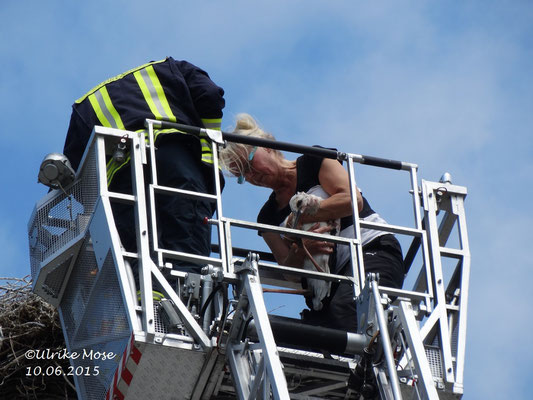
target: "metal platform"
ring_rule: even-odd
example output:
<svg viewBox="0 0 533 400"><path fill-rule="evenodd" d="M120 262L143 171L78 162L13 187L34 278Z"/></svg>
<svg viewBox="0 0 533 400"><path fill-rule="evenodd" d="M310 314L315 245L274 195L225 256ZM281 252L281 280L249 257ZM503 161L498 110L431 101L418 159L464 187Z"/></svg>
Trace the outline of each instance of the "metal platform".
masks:
<svg viewBox="0 0 533 400"><path fill-rule="evenodd" d="M355 240L315 234L224 217L217 161L217 148L227 140L303 153L317 153L317 148L237 136L225 133L148 120L146 132L129 132L96 126L73 184L63 190L54 190L38 202L27 226L34 292L58 308L68 350L81 355L71 361L79 399L271 399L351 399L370 398L393 399L458 399L462 398L470 260L464 205L467 190L444 179L440 182L418 181L416 164L327 150L320 155L346 161L353 194L356 188L354 162L409 174L413 208L413 225L408 227L364 222L354 213ZM267 315L262 284L294 289L295 285L282 278L286 275L352 283L357 301L359 332L353 333L304 326L299 321L283 320ZM143 164L155 165L154 129L173 127L212 139L216 196L159 186L154 167L147 187L144 181ZM237 249L231 243L234 228L280 232L350 245L353 269L351 276L332 275L286 267L260 258L257 251ZM167 193L216 201L217 216L209 221L218 231L217 251L206 257L170 251L159 247L154 205L155 193ZM411 274L416 274L413 288L400 290L379 286L378 276L365 276L360 238L361 226L408 237L411 245L405 257ZM108 191L105 163L122 137L127 140L130 151L135 192L131 196ZM128 253L122 249L111 211L113 201L131 205L138 221L138 253ZM201 276L170 270L165 263L170 259L186 260L206 266ZM139 271L138 286L132 274L135 268Z"/></svg>

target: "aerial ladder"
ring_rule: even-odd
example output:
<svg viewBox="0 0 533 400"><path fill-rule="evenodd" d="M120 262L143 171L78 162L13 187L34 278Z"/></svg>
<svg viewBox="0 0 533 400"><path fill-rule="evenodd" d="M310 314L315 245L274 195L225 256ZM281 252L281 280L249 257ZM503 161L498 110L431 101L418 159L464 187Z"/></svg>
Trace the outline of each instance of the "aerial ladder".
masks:
<svg viewBox="0 0 533 400"><path fill-rule="evenodd" d="M464 206L467 188L453 184L448 173L437 182L419 181L417 164L237 135L162 121L146 120L146 132L132 132L95 126L79 169L74 173L62 155L50 154L42 163L38 180L54 188L37 203L28 224L28 231L33 291L58 309L68 352L79 356L69 358L79 399L328 399L461 399L463 390L470 256ZM352 200L355 240L250 222L224 216L217 153L227 141L337 159L347 164L352 194L356 192L355 163L407 173L414 221L410 227L361 221ZM268 315L263 294L265 285L277 287L280 292L301 288L290 277L321 279L352 284L357 305L358 333L302 324L299 319ZM173 128L210 139L214 158L215 194L200 193L158 185L155 158L154 129ZM269 253L233 245L232 234L235 228L268 231L350 245L352 272L348 277L278 265ZM210 257L162 249L158 243L155 195L163 193L216 202L216 217L205 220L216 228L218 243L213 243ZM414 283L410 289L396 289L379 285L379 275L364 273L360 227L376 229L402 236L409 244L404 260ZM119 152L130 151L134 194L130 195L109 191L105 163ZM137 226L137 253L127 252L120 243L111 208L114 201L132 206ZM203 266L201 275L173 270L167 260L185 260ZM149 163L151 171L146 183L142 166Z"/></svg>

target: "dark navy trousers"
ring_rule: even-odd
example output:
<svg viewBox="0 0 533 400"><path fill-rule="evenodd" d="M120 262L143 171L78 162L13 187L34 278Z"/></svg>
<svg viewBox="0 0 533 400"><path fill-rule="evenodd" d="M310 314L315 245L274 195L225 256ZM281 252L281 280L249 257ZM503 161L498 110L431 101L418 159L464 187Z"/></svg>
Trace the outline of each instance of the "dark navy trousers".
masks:
<svg viewBox="0 0 533 400"><path fill-rule="evenodd" d="M208 201L188 198L184 196L175 194L158 194L156 196L156 212L159 247L164 249L207 256L211 254L211 226L204 223L205 217L211 218L217 205ZM200 159L200 144L198 139L192 136L176 134L170 134L156 141L156 160L159 185L206 193L214 193L213 174L212 168L202 163ZM127 251L136 251L136 229L133 207L115 202L112 206L116 225L123 245ZM109 190L123 193L132 194L131 168L129 164L116 172ZM200 273L202 266L189 262L169 259L176 269L188 272ZM145 183L149 182L149 166L145 170ZM146 187L146 196L148 201L148 187Z"/></svg>
<svg viewBox="0 0 533 400"><path fill-rule="evenodd" d="M401 245L392 233L378 237L363 247L363 260L366 273L379 273L379 285L388 287L401 288L403 284L405 273ZM357 333L357 315L356 304L353 299L354 295L353 287L347 283L333 283L330 297L323 300L324 306L319 312L312 309L302 311L303 322ZM352 274L349 261L338 274L343 275ZM312 306L307 299L308 306Z"/></svg>

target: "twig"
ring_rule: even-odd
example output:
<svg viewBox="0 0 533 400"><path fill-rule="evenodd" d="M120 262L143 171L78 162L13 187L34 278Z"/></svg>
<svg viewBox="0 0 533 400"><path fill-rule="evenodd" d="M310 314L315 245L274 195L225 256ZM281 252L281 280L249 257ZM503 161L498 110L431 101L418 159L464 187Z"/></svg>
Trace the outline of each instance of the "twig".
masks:
<svg viewBox="0 0 533 400"><path fill-rule="evenodd" d="M75 392L76 388L68 379L66 375L66 374L63 373L61 376L62 376L67 384L68 384ZM57 365L56 366L61 368L61 367L57 361L55 361L53 362Z"/></svg>

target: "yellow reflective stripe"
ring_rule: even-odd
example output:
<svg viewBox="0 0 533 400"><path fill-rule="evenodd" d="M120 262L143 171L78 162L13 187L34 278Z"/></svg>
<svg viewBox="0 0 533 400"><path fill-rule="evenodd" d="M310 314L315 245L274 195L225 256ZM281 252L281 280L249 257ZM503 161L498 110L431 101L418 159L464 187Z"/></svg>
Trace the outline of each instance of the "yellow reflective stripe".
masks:
<svg viewBox="0 0 533 400"><path fill-rule="evenodd" d="M101 125L106 127L110 127L111 125L107 118L105 116L94 94L93 94L89 96L89 100Z"/></svg>
<svg viewBox="0 0 533 400"><path fill-rule="evenodd" d="M124 166L129 163L131 159L132 158L129 154L123 163L118 163L112 158L107 164L107 174L108 185L110 184L115 174Z"/></svg>
<svg viewBox="0 0 533 400"><path fill-rule="evenodd" d="M107 176L108 184L113 171L116 169L116 164L117 164L114 159L115 158L111 158L107 164Z"/></svg>
<svg viewBox="0 0 533 400"><path fill-rule="evenodd" d="M203 162L209 164L213 164L213 155L212 151L211 142L208 140L204 138L200 138L201 146L202 158L201 158ZM219 164L219 168L221 167Z"/></svg>
<svg viewBox="0 0 533 400"><path fill-rule="evenodd" d="M154 130L154 141L156 141L159 135L162 134L177 133L182 134L189 135L188 133L180 131L174 128L170 128L166 129ZM142 129L135 132L144 132L145 136L145 139L147 143L149 142L148 131L147 129Z"/></svg>
<svg viewBox="0 0 533 400"><path fill-rule="evenodd" d="M146 68L147 73L151 80L152 84L156 91L159 100L161 105L167 116L170 121L176 122L177 120L172 112L162 86L152 65Z"/></svg>
<svg viewBox="0 0 533 400"><path fill-rule="evenodd" d="M202 156L202 161L207 164L213 164L213 158L211 142L208 138L206 134L202 133L200 137ZM205 128L216 130L221 130L221 126L222 118L201 118L203 124ZM219 164L219 170L221 167Z"/></svg>
<svg viewBox="0 0 533 400"><path fill-rule="evenodd" d="M111 114L113 118L113 120L115 124L117 129L125 130L125 127L120 117L120 116L113 105L108 93L107 89L105 86L101 88L99 92L101 92L103 99L107 107L107 109Z"/></svg>
<svg viewBox="0 0 533 400"><path fill-rule="evenodd" d="M130 74L134 72L145 68L149 66L165 62L167 59L166 57L165 59L153 62L147 63L127 71L114 77L110 78L91 89L89 92L74 102L76 103L80 103L86 99L89 96L100 89L102 87L110 83L121 79Z"/></svg>
<svg viewBox="0 0 533 400"><path fill-rule="evenodd" d="M202 157L202 162L209 164L213 164L213 158L212 154L203 154Z"/></svg>
<svg viewBox="0 0 533 400"><path fill-rule="evenodd" d="M89 100L96 114L98 119L103 126L115 128L124 130L125 128L120 116L113 105L106 87L104 86L99 90L89 96Z"/></svg>
<svg viewBox="0 0 533 400"><path fill-rule="evenodd" d="M174 122L177 120L171 111L170 106L166 97L162 86L154 70L153 66L149 66L146 68L135 72L134 76L152 113L157 120L168 120Z"/></svg>
<svg viewBox="0 0 533 400"><path fill-rule="evenodd" d="M164 294L160 292L154 290L152 291L153 295L153 300L159 301L164 298L165 298Z"/></svg>
<svg viewBox="0 0 533 400"><path fill-rule="evenodd" d="M152 289L153 300L155 301L159 301L165 298L165 296L163 293L153 290ZM139 290L138 289L137 294L138 301L141 301L141 291Z"/></svg>
<svg viewBox="0 0 533 400"><path fill-rule="evenodd" d="M136 80L150 109L155 118L159 120L163 119L161 115L153 101L152 97L150 96L150 92L142 76L139 71L138 71L134 73L134 76Z"/></svg>
<svg viewBox="0 0 533 400"><path fill-rule="evenodd" d="M207 152L211 153L212 151L211 142L204 138L200 138L202 152Z"/></svg>
<svg viewBox="0 0 533 400"><path fill-rule="evenodd" d="M202 122L205 128L216 130L220 130L221 128L222 118L201 118Z"/></svg>

